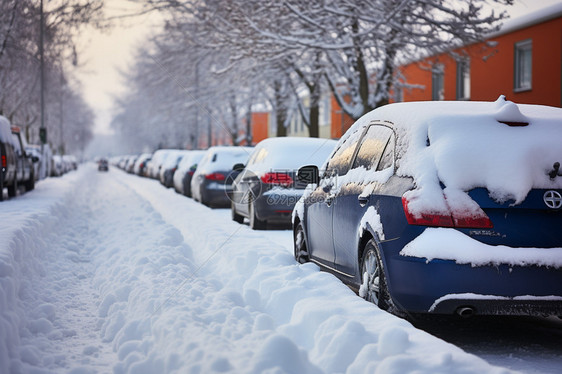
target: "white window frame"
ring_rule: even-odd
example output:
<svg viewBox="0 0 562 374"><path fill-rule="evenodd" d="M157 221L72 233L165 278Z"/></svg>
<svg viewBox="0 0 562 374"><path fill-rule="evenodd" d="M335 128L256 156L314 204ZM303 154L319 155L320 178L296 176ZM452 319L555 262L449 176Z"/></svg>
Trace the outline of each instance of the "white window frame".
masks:
<svg viewBox="0 0 562 374"><path fill-rule="evenodd" d="M470 100L471 93L471 89L470 84L471 84L470 65L470 58L459 58L457 61L456 91L456 100Z"/></svg>
<svg viewBox="0 0 562 374"><path fill-rule="evenodd" d="M528 91L532 89L532 39L528 39L526 40L515 43L514 48L514 92ZM528 60L525 58L528 53Z"/></svg>
<svg viewBox="0 0 562 374"><path fill-rule="evenodd" d="M432 69L432 100L436 101L440 101L444 100L444 68L442 64L435 64Z"/></svg>

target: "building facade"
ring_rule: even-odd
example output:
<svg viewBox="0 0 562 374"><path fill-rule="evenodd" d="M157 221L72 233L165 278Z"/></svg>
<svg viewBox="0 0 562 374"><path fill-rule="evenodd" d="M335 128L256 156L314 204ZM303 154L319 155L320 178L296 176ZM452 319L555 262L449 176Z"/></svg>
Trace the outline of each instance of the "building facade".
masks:
<svg viewBox="0 0 562 374"><path fill-rule="evenodd" d="M500 31L491 35L483 42L461 47L451 52L428 57L403 66L400 70L407 83L417 87L401 89L401 101L440 100L458 100L493 101L503 94L508 99L517 103L538 104L561 107L562 103L562 4L557 4L531 14L506 22Z"/></svg>

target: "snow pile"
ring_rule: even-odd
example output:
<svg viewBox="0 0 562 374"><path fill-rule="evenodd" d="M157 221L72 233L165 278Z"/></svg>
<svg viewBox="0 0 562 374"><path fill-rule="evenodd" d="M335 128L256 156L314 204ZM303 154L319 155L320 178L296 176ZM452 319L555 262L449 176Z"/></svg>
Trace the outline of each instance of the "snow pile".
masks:
<svg viewBox="0 0 562 374"><path fill-rule="evenodd" d="M160 186L157 181L139 178L113 169L108 173L97 173L93 164L60 179L41 183L36 190L2 205L0 220L10 223L0 228L1 288L0 372L59 372L84 373L103 372L126 373L350 373L508 373L506 369L491 366L484 361L413 327L407 322L385 312L359 298L339 281L312 264L297 265L289 249L272 242L270 233L259 233L226 219L223 211L214 211Z"/></svg>

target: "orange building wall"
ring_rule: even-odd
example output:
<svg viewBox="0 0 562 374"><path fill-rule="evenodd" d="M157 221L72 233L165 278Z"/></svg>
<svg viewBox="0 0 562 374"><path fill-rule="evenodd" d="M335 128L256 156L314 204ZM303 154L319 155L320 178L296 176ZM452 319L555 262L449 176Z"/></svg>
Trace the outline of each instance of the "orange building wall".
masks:
<svg viewBox="0 0 562 374"><path fill-rule="evenodd" d="M333 94L332 93L331 100L331 128L330 137L333 139L337 139L341 137L345 131L350 128L354 121L350 116L344 113L338 103Z"/></svg>
<svg viewBox="0 0 562 374"><path fill-rule="evenodd" d="M539 104L561 107L562 100L562 17L541 23L489 39L498 42L496 46L485 49L483 43L475 44L456 51L466 51L470 57L471 91L470 100L495 100L502 94L512 101L520 103ZM423 84L426 89L403 89L403 101L431 100L431 63L436 62L443 63L445 70L444 82L445 88L445 100L456 100L456 63L453 58L445 54L426 58L421 62L412 63L403 67L402 71L408 84ZM514 92L514 44L532 38L532 89L524 92Z"/></svg>
<svg viewBox="0 0 562 374"><path fill-rule="evenodd" d="M267 138L268 136L269 117L269 113L265 112L252 112L252 139L254 145Z"/></svg>

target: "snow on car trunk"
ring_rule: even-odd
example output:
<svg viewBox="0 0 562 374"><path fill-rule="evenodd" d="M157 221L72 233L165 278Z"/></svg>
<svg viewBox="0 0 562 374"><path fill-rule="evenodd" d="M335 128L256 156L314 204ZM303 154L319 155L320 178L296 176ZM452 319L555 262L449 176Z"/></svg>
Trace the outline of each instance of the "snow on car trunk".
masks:
<svg viewBox="0 0 562 374"><path fill-rule="evenodd" d="M562 148L559 143L562 138L562 109L542 106L515 104L501 96L496 102L429 102L399 103L381 107L360 118L344 136L352 136L354 130L374 120L380 119L392 121L399 131L397 175L413 177L417 188L407 196L412 200L409 209L421 211L446 209L441 184L452 190L467 191L476 187L486 188L492 197L499 201L514 200L515 205L521 203L532 188L562 188L562 178L551 179L548 174L555 162L562 162Z"/></svg>
<svg viewBox="0 0 562 374"><path fill-rule="evenodd" d="M131 373L197 372L274 373L355 373L390 372L505 373L509 370L491 366L482 360L413 327L407 322L383 311L358 297L331 275L321 272L312 264L297 265L288 249L272 242L265 234L220 218L220 214L160 186L158 182L116 171L100 175L91 164L70 175L41 183L35 191L2 205L0 236L0 311L0 372L68 371L78 373L102 372Z"/></svg>

